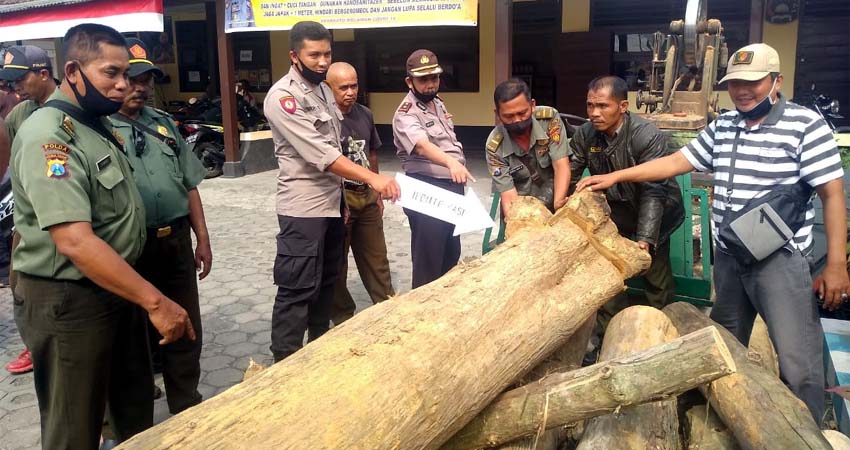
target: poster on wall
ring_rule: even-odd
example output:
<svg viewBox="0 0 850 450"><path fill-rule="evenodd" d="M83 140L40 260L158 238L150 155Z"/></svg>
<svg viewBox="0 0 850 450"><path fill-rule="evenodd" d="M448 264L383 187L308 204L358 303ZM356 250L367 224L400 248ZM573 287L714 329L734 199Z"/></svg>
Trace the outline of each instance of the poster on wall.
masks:
<svg viewBox="0 0 850 450"><path fill-rule="evenodd" d="M371 28L444 25L477 26L478 0L225 0L225 32L270 30L288 30L297 22L305 20L316 21L331 29Z"/></svg>

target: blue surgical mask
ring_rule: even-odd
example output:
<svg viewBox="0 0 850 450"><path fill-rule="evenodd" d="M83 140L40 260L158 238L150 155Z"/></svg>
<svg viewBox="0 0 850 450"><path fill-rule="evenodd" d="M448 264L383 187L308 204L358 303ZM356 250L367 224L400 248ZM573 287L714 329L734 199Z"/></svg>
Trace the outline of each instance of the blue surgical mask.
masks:
<svg viewBox="0 0 850 450"><path fill-rule="evenodd" d="M754 107L748 111L743 111L736 107L737 111L747 120L757 120L767 115L770 111L775 102L772 98L772 94L775 88L777 77L773 82L771 89L765 98Z"/></svg>

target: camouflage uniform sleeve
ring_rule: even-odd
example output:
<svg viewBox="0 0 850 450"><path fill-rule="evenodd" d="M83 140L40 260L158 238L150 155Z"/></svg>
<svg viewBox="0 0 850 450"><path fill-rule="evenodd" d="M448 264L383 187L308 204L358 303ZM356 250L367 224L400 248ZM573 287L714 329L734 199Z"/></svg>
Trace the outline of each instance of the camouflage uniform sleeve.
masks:
<svg viewBox="0 0 850 450"><path fill-rule="evenodd" d="M508 191L514 188L513 178L509 174L509 164L505 158L498 152L503 136L498 130L493 130L489 136L486 145L486 157L491 178L496 191L500 193Z"/></svg>
<svg viewBox="0 0 850 450"><path fill-rule="evenodd" d="M31 128L24 127L13 145L16 156L13 170L19 180L20 186L31 204L40 228L45 230L54 225L70 222L91 222L90 186L88 168L83 154L58 132L45 136Z"/></svg>

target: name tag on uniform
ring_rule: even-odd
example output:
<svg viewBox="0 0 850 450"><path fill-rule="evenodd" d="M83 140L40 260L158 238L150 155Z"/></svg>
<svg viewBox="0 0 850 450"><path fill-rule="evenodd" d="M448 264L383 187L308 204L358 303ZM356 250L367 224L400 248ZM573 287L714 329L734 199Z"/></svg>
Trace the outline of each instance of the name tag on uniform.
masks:
<svg viewBox="0 0 850 450"><path fill-rule="evenodd" d="M102 158L96 162L97 167L98 171L102 171L109 166L112 162L111 155L107 155Z"/></svg>
<svg viewBox="0 0 850 450"><path fill-rule="evenodd" d="M595 146L591 146L589 151L591 152L589 153L598 153L602 151L602 148L600 147Z"/></svg>
<svg viewBox="0 0 850 450"><path fill-rule="evenodd" d="M308 112L312 111L316 109L316 106L308 105L309 106L304 106L303 109Z"/></svg>
<svg viewBox="0 0 850 450"><path fill-rule="evenodd" d="M508 174L511 175L521 170L525 166L519 165L521 166L517 166L510 168Z"/></svg>
<svg viewBox="0 0 850 450"><path fill-rule="evenodd" d="M434 121L430 121L425 124L426 127L432 127L435 123Z"/></svg>

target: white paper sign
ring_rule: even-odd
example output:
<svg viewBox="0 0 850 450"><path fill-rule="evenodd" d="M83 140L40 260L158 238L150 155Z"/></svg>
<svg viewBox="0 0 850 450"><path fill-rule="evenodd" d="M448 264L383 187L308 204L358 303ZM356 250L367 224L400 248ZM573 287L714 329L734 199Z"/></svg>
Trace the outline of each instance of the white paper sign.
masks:
<svg viewBox="0 0 850 450"><path fill-rule="evenodd" d="M455 225L454 236L493 227L495 224L471 187L466 190L466 195L460 195L407 176L397 172L395 177L401 189L401 197L397 203L401 206L444 221Z"/></svg>

